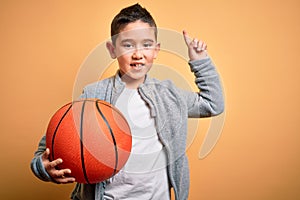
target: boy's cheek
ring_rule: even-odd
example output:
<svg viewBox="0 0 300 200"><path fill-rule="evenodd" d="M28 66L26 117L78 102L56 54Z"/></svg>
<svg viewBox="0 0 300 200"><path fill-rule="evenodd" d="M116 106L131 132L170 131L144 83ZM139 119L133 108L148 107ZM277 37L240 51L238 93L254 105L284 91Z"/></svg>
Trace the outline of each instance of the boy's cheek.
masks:
<svg viewBox="0 0 300 200"><path fill-rule="evenodd" d="M118 50L117 52L116 50L116 55L117 57L124 56L130 56L133 52L133 50Z"/></svg>

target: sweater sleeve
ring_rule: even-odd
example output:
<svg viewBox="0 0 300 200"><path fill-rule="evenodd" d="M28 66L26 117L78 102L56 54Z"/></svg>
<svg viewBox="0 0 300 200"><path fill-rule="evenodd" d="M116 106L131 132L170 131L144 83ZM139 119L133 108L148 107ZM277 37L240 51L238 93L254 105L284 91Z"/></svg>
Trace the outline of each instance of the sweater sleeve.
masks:
<svg viewBox="0 0 300 200"><path fill-rule="evenodd" d="M188 112L188 116L192 118L205 117L209 117L217 115L222 113L224 109L224 103L222 87L219 75L211 59L209 57L199 60L190 61L189 63L191 71L195 74L195 82L198 88L199 88L199 92L190 93L186 95L187 99Z"/></svg>
<svg viewBox="0 0 300 200"><path fill-rule="evenodd" d="M48 173L47 172L43 165L42 160L42 155L43 153L46 149L46 136L44 135L41 139L39 143L38 148L34 155L34 157L31 162L31 169L35 176L41 180L46 181L51 181L52 179Z"/></svg>

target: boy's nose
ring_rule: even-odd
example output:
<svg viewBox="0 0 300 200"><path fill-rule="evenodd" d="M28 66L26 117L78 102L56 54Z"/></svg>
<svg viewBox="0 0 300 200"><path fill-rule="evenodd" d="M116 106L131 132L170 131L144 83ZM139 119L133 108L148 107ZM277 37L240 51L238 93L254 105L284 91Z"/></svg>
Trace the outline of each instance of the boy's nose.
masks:
<svg viewBox="0 0 300 200"><path fill-rule="evenodd" d="M142 59L143 57L143 53L142 55L141 49L137 49L133 52L132 57L134 59Z"/></svg>

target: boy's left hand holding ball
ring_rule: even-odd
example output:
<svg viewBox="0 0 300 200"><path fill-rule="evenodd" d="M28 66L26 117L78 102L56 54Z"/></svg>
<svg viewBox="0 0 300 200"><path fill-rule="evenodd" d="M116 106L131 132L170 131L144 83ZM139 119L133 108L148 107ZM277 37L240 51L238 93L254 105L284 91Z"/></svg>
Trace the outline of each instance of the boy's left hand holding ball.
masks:
<svg viewBox="0 0 300 200"><path fill-rule="evenodd" d="M71 170L69 169L56 169L57 166L63 162L62 159L57 159L53 161L50 161L49 158L50 151L48 147L44 153L43 153L42 157L42 161L45 168L47 172L51 177L55 183L61 184L71 183L75 182L75 178L74 177L70 177L68 176L71 172Z"/></svg>

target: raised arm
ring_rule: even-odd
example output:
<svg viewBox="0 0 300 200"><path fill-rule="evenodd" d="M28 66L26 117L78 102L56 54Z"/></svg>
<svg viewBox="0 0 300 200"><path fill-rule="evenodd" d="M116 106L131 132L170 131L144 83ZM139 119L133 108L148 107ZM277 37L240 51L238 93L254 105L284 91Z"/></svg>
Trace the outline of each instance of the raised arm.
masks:
<svg viewBox="0 0 300 200"><path fill-rule="evenodd" d="M195 82L198 88L199 88L199 92L195 93L187 93L186 98L188 105L189 112L188 113L189 117L208 117L217 115L223 112L224 108L224 100L223 96L222 87L218 73L212 61L207 53L207 45L203 41L196 39L191 39L188 35L186 31L183 31L184 40L188 48L188 52L190 60L189 63L191 70L195 76Z"/></svg>

